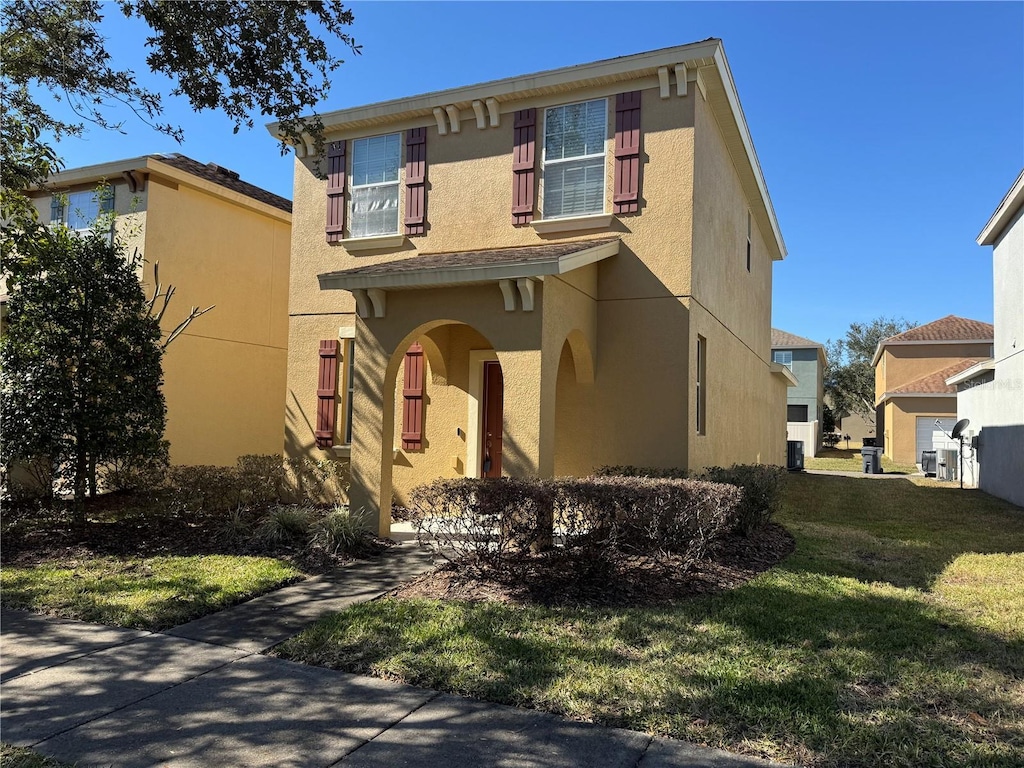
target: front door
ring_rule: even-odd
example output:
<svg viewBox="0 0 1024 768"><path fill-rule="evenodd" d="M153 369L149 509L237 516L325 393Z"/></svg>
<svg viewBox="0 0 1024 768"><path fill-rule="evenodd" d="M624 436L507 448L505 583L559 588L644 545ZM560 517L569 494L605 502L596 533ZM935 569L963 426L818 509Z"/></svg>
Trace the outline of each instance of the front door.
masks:
<svg viewBox="0 0 1024 768"><path fill-rule="evenodd" d="M485 361L483 369L483 410L481 472L481 477L496 478L501 477L502 433L503 419L503 377L500 365L497 361Z"/></svg>

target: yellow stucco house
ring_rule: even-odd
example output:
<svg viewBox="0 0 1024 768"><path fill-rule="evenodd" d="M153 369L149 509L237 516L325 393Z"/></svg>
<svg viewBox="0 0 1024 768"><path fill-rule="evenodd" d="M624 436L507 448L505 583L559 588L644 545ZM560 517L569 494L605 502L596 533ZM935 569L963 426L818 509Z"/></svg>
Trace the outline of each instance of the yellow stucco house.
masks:
<svg viewBox="0 0 1024 768"><path fill-rule="evenodd" d="M318 163L309 146L296 147L286 437L287 455L351 458L351 504L387 535L392 501L404 503L412 486L440 477L585 475L608 463L697 468L739 462L785 463L787 368L770 361L772 266L786 251L720 40L698 43L323 114L328 146L326 161Z"/></svg>
<svg viewBox="0 0 1024 768"><path fill-rule="evenodd" d="M882 340L878 345L872 361L875 372L876 435L883 438L884 455L896 462L904 464L921 463L921 452L956 446L949 436L957 420L956 386L946 385L947 379L991 356L994 334L993 324L950 315Z"/></svg>
<svg viewBox="0 0 1024 768"><path fill-rule="evenodd" d="M46 188L29 192L43 223L62 223L74 229L89 227L102 209L115 212L114 231L133 248L139 248L146 260L142 279L147 295L152 295L154 264L159 264L160 282L177 288L162 324L167 333L195 306L216 308L199 318L169 346L164 361L164 391L167 407L167 430L172 464L233 465L241 454L281 454L287 349L287 289L291 227L291 202L240 179L237 173L213 164L206 165L179 154L145 156L68 170L51 176ZM98 185L105 185L107 193L97 196Z"/></svg>

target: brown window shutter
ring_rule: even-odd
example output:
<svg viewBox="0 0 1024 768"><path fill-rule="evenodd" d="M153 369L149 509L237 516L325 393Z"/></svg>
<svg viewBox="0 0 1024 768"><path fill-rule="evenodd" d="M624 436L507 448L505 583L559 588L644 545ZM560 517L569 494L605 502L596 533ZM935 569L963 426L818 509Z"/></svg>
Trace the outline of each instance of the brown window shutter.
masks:
<svg viewBox="0 0 1024 768"><path fill-rule="evenodd" d="M317 448L330 449L334 443L337 386L338 382L338 357L339 341L329 339L320 341L317 397L318 401L315 434Z"/></svg>
<svg viewBox="0 0 1024 768"><path fill-rule="evenodd" d="M346 171L346 141L330 142L327 153L327 207L326 238L328 243L336 243L342 240L344 236L346 206L345 201Z"/></svg>
<svg viewBox="0 0 1024 768"><path fill-rule="evenodd" d="M425 197L426 163L426 127L408 129L406 136L406 199L405 232L406 236L425 235Z"/></svg>
<svg viewBox="0 0 1024 768"><path fill-rule="evenodd" d="M532 109L516 111L514 121L513 188L512 218L514 225L528 224L533 220L535 172L536 110Z"/></svg>
<svg viewBox="0 0 1024 768"><path fill-rule="evenodd" d="M404 366L402 449L409 451L421 450L424 415L424 358L422 345L415 343L410 346L405 355Z"/></svg>
<svg viewBox="0 0 1024 768"><path fill-rule="evenodd" d="M613 201L615 214L637 213L639 208L640 145L641 141L640 116L641 91L617 94L616 100L614 190Z"/></svg>

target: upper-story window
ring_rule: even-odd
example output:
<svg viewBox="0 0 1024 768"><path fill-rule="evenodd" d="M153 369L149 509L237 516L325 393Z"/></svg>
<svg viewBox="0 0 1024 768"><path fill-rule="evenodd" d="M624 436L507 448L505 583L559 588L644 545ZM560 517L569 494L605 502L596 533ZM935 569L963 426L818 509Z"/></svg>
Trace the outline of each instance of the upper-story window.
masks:
<svg viewBox="0 0 1024 768"><path fill-rule="evenodd" d="M105 186L97 189L60 194L53 197L51 204L51 224L62 223L72 230L81 231L92 228L101 214L108 213L113 210L113 187Z"/></svg>
<svg viewBox="0 0 1024 768"><path fill-rule="evenodd" d="M543 219L602 213L604 209L605 185L605 148L607 129L607 104L605 98L592 101L548 108L545 113L543 171Z"/></svg>
<svg viewBox="0 0 1024 768"><path fill-rule="evenodd" d="M356 238L398 233L400 141L400 133L386 135L354 140L352 144L352 168L350 236Z"/></svg>
<svg viewBox="0 0 1024 768"><path fill-rule="evenodd" d="M785 366L791 370L792 370L793 358L793 352L786 350L775 350L773 353L773 361Z"/></svg>

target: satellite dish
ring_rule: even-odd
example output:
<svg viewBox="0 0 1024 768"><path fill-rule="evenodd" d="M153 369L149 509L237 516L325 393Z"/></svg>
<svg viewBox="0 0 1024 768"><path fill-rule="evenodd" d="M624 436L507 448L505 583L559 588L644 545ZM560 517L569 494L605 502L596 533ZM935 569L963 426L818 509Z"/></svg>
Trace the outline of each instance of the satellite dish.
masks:
<svg viewBox="0 0 1024 768"><path fill-rule="evenodd" d="M965 418L958 421L955 425L952 431L952 439L958 439L964 431L969 425L969 419Z"/></svg>

